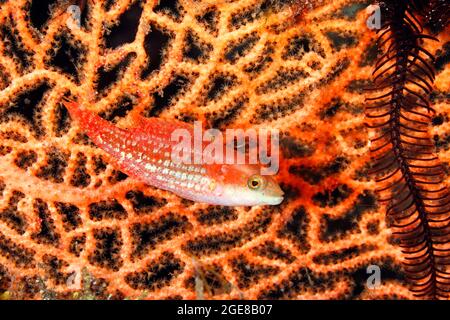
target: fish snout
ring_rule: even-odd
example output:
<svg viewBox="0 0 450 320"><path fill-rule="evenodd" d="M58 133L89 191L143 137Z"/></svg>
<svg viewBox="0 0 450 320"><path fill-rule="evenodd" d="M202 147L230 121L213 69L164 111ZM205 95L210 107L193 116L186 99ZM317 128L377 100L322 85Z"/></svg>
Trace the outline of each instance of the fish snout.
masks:
<svg viewBox="0 0 450 320"><path fill-rule="evenodd" d="M275 180L272 180L270 183L270 191L268 197L268 204L273 205L277 205L281 203L284 199L284 192Z"/></svg>

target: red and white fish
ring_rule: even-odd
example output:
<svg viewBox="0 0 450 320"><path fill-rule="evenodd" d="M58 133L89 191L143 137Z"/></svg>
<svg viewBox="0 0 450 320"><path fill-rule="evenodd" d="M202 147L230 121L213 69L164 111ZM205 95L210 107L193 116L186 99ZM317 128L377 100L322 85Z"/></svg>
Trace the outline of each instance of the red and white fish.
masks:
<svg viewBox="0 0 450 320"><path fill-rule="evenodd" d="M146 118L138 115L135 120L135 126L127 130L117 127L75 102L63 102L71 116L79 125L96 145L110 155L111 160L121 170L131 177L138 179L152 186L173 192L179 196L193 201L217 205L232 206L277 205L283 201L283 192L273 177L259 174L261 167L257 165L241 164L221 164L205 161L199 164L181 163L172 161L172 150L177 143L171 139L173 131L177 129L186 129L193 135L193 126L184 122L173 120L165 120L158 118Z"/></svg>

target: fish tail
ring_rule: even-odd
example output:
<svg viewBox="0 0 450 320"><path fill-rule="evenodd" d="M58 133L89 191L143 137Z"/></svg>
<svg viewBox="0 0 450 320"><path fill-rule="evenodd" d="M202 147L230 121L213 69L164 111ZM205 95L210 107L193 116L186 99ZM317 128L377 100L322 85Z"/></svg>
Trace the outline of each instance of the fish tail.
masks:
<svg viewBox="0 0 450 320"><path fill-rule="evenodd" d="M77 102L67 100L62 103L67 109L72 119L77 122L80 127L94 143L98 147L102 149L117 159L124 150L123 143L133 137L125 130L115 126L98 115L86 109Z"/></svg>
<svg viewBox="0 0 450 320"><path fill-rule="evenodd" d="M72 100L65 99L62 103L65 106L69 113L72 119L80 123L80 124L84 124L83 127L87 123L92 122L93 118L94 115L92 113L80 106L80 104ZM87 122L86 122L87 120L91 120Z"/></svg>
<svg viewBox="0 0 450 320"><path fill-rule="evenodd" d="M97 134L104 128L115 127L110 123L96 114L88 110L77 102L70 100L66 100L62 102L67 109L72 119L73 120L78 123L81 128L87 131L88 135L93 135Z"/></svg>

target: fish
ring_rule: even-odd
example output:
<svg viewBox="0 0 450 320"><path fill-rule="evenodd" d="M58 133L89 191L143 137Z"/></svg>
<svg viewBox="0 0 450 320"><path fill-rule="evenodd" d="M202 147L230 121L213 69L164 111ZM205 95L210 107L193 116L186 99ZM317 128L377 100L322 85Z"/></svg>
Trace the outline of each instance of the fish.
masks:
<svg viewBox="0 0 450 320"><path fill-rule="evenodd" d="M170 120L154 117L148 118L140 115L134 116L132 126L126 129L118 127L76 102L64 99L63 103L72 118L87 135L93 143L107 154L113 165L131 177L151 186L171 192L182 198L196 202L214 205L231 206L279 205L283 200L284 193L272 175L261 175L261 165L256 164L216 163L212 161L188 162L173 161L172 153L178 142L171 137L175 129L185 130L193 137L194 126L179 120ZM224 143L223 147L226 153L227 148L235 148ZM200 152L193 148L191 153Z"/></svg>

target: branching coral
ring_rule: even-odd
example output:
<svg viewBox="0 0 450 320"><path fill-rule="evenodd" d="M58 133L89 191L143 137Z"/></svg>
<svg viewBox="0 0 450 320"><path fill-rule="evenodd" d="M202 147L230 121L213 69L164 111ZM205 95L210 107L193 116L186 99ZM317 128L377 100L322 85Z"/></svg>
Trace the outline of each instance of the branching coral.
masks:
<svg viewBox="0 0 450 320"><path fill-rule="evenodd" d="M272 0L86 1L79 29L66 11L73 1L52 1L50 13L40 10L43 1L0 1L0 290L16 298L74 298L74 293L102 298L313 298L413 298L401 269L402 254L397 246L390 242L391 232L385 222L385 207L377 202L373 191L377 184L367 175L370 162L368 136L364 123L365 92L378 52L375 44L376 34L366 28L368 2L347 0L306 2ZM69 95L120 127L129 127L135 114L180 119L186 121L200 120L210 127L268 127L280 129L282 154L279 178L288 197L280 207L222 208L184 201L171 194L144 185L118 172L70 120L60 100ZM448 35L444 31L438 35L439 43L425 43L425 49L436 56L436 76L432 102L440 113L433 130L443 163L449 162L446 94L449 86ZM380 265L382 282L375 290L366 288L367 265ZM84 269L89 276L90 291L82 287Z"/></svg>

